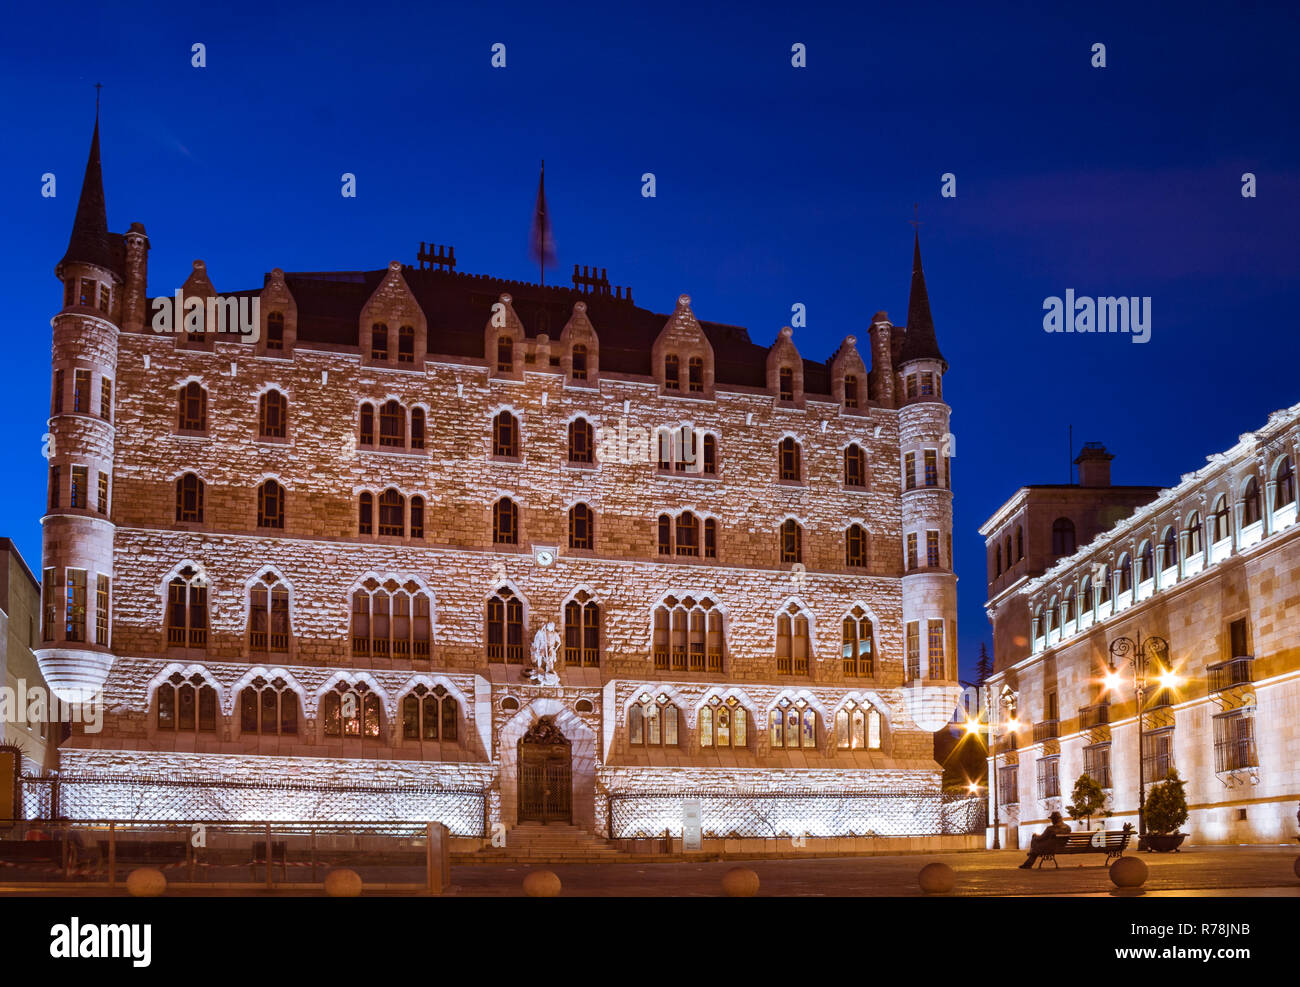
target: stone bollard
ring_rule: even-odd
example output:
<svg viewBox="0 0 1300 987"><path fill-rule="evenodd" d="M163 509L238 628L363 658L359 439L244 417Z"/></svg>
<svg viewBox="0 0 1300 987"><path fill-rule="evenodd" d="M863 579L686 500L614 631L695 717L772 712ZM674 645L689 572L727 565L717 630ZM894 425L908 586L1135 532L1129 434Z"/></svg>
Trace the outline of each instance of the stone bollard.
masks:
<svg viewBox="0 0 1300 987"><path fill-rule="evenodd" d="M1145 862L1135 856L1122 856L1113 863L1108 870L1110 878L1117 888L1117 893L1121 895L1139 895L1143 893L1141 889L1148 876L1148 868Z"/></svg>
<svg viewBox="0 0 1300 987"><path fill-rule="evenodd" d="M130 872L126 881L126 887L129 894L136 897L155 897L163 895L167 886L166 876L159 870L152 868L139 868Z"/></svg>
<svg viewBox="0 0 1300 987"><path fill-rule="evenodd" d="M760 883L758 875L752 870L744 867L733 867L724 874L721 881L723 893L729 897L751 897L757 894Z"/></svg>
<svg viewBox="0 0 1300 987"><path fill-rule="evenodd" d="M324 876L324 889L327 895L333 897L356 897L361 895L363 886L362 880L359 874L353 870L345 868L336 868L331 870Z"/></svg>
<svg viewBox="0 0 1300 987"><path fill-rule="evenodd" d="M561 879L551 870L536 870L527 874L523 881L523 890L528 897L555 897L560 895L562 888Z"/></svg>
<svg viewBox="0 0 1300 987"><path fill-rule="evenodd" d="M949 866L943 863L936 862L925 865L918 874L918 882L922 891L927 894L946 894L952 891L955 885L956 877L955 871Z"/></svg>

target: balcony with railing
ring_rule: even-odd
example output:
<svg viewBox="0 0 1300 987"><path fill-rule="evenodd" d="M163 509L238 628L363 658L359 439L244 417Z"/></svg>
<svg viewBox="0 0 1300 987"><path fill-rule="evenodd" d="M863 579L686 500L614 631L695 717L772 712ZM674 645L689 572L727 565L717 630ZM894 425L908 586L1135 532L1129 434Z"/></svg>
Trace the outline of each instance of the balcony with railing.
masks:
<svg viewBox="0 0 1300 987"><path fill-rule="evenodd" d="M1207 668L1210 692L1219 692L1236 686L1253 682L1253 656L1241 656L1230 660L1212 665Z"/></svg>
<svg viewBox="0 0 1300 987"><path fill-rule="evenodd" d="M1109 713L1110 703L1102 702L1084 706L1079 708L1080 729L1091 729L1109 724Z"/></svg>
<svg viewBox="0 0 1300 987"><path fill-rule="evenodd" d="M1033 724L1033 743L1039 743L1059 737L1059 719L1050 719Z"/></svg>
<svg viewBox="0 0 1300 987"><path fill-rule="evenodd" d="M1215 741L1216 772L1228 772L1258 767L1258 758L1253 735Z"/></svg>

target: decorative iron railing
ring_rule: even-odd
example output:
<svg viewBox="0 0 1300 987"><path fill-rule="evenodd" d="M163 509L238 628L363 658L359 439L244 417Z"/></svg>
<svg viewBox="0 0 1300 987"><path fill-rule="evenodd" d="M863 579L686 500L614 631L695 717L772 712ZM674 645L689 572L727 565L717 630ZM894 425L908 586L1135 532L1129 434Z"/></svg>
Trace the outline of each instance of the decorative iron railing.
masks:
<svg viewBox="0 0 1300 987"><path fill-rule="evenodd" d="M1033 743L1040 743L1046 740L1059 737L1059 720L1055 719L1050 719L1033 724Z"/></svg>
<svg viewBox="0 0 1300 987"><path fill-rule="evenodd" d="M1090 729L1100 726L1109 724L1109 703L1102 702L1085 706L1079 708L1080 729Z"/></svg>
<svg viewBox="0 0 1300 987"><path fill-rule="evenodd" d="M1228 661L1208 666L1209 688L1211 692L1219 692L1238 685L1253 683L1253 668L1254 660L1253 656L1243 656L1234 658Z"/></svg>

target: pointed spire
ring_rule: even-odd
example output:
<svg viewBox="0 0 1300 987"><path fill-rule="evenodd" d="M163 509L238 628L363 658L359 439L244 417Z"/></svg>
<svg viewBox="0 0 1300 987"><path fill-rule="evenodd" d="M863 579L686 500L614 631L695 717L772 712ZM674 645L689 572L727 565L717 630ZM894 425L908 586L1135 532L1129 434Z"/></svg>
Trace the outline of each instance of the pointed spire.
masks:
<svg viewBox="0 0 1300 987"><path fill-rule="evenodd" d="M108 230L100 153L98 98L97 94L96 119L81 191L68 248L59 266L71 262L81 262L95 265L122 275L120 258L113 244L113 238Z"/></svg>
<svg viewBox="0 0 1300 987"><path fill-rule="evenodd" d="M916 230L914 244L913 268L905 333L900 362L904 364L913 360L927 359L940 361L946 364L937 343L924 276L919 241L919 230Z"/></svg>

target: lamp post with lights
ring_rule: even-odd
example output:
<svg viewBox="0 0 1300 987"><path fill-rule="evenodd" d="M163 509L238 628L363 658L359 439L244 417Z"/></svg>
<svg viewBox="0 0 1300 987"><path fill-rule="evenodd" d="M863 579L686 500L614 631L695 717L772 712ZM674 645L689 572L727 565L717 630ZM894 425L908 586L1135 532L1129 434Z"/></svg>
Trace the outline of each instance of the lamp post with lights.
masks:
<svg viewBox="0 0 1300 987"><path fill-rule="evenodd" d="M1166 639L1158 636L1149 636L1144 640L1139 632L1135 638L1120 637L1111 642L1109 649L1111 660L1105 679L1106 689L1117 693L1121 677L1115 666L1117 661L1127 661L1132 665L1137 710L1139 799L1138 814L1139 848L1143 847L1146 839L1145 819L1144 710L1147 691L1149 687L1148 663L1155 662L1160 671L1154 678L1159 691L1173 688L1180 680L1174 673L1168 661L1169 645Z"/></svg>
<svg viewBox="0 0 1300 987"><path fill-rule="evenodd" d="M968 718L965 727L969 735L978 736L982 725L988 729L987 749L992 757L992 767L989 773L989 786L990 796L993 803L993 839L991 849L997 850L1001 849L1000 836L1000 809L997 786L998 753L993 730L991 696L991 686L984 684L984 697L985 720L983 725L978 719ZM1018 727L1018 720L1013 716L1007 724L1013 734Z"/></svg>

